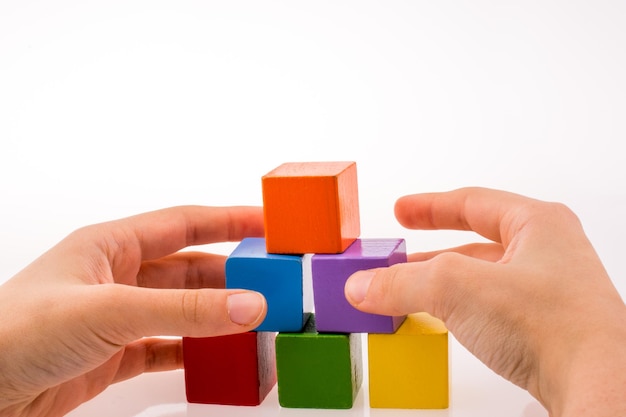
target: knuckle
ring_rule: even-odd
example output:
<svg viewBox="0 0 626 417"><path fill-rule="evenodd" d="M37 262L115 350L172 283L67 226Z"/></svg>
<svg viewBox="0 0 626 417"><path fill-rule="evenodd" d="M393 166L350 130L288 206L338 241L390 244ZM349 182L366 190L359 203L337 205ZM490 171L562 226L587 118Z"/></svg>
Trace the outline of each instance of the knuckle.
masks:
<svg viewBox="0 0 626 417"><path fill-rule="evenodd" d="M437 316L445 317L450 305L453 304L458 297L459 289L464 286L458 282L459 277L464 276L466 267L463 263L463 255L452 252L444 252L431 259L426 272L423 278L423 284L429 299L428 303Z"/></svg>
<svg viewBox="0 0 626 417"><path fill-rule="evenodd" d="M374 302L373 308L378 312L382 314L398 314L398 310L402 310L402 306L396 302L407 292L403 290L400 264L396 264L386 268L377 270L373 280L377 284L374 288L373 294L369 294L370 301Z"/></svg>
<svg viewBox="0 0 626 417"><path fill-rule="evenodd" d="M521 207L520 210L519 217L526 219L529 222L535 222L542 224L546 222L551 223L558 222L575 223L579 223L579 220L576 214L565 204L558 202L535 201Z"/></svg>
<svg viewBox="0 0 626 417"><path fill-rule="evenodd" d="M380 289L381 293L385 296L392 295L392 296L397 293L399 277L399 271L397 265L393 265L383 270L378 270L374 278L376 280L380 282ZM387 299L384 296L382 300Z"/></svg>
<svg viewBox="0 0 626 417"><path fill-rule="evenodd" d="M578 216L566 205L562 203L554 202L556 203L548 203L548 208L551 214L556 218L562 219L568 222L574 222L578 223L579 221Z"/></svg>
<svg viewBox="0 0 626 417"><path fill-rule="evenodd" d="M184 321L189 324L195 325L200 323L202 315L200 311L200 295L199 291L189 290L184 290L183 294L181 298L181 306L182 312L181 317L183 317Z"/></svg>
<svg viewBox="0 0 626 417"><path fill-rule="evenodd" d="M451 271L455 271L459 266L459 262L462 255L452 252L443 252L434 257L429 261L430 263L429 267L430 273L432 280L437 282L443 280L449 276Z"/></svg>

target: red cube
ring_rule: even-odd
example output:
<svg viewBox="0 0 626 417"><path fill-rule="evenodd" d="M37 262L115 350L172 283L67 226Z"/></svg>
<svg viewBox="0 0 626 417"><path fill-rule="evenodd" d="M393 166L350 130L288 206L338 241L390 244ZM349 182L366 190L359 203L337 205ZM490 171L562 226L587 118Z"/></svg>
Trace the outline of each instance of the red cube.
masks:
<svg viewBox="0 0 626 417"><path fill-rule="evenodd" d="M276 383L275 342L275 333L265 332L248 332L240 334L202 338L183 338L183 351L186 393L188 403L255 406L261 403Z"/></svg>

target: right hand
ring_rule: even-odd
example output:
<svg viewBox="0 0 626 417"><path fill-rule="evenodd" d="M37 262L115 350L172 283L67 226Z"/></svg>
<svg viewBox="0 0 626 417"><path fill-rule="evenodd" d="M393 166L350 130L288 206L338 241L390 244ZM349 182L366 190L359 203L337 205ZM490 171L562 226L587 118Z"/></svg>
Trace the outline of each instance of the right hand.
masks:
<svg viewBox="0 0 626 417"><path fill-rule="evenodd" d="M561 204L543 202L506 192L477 188L468 188L449 192L405 196L397 201L395 208L396 217L403 226L414 229L450 229L475 231L491 241L432 252L408 255L410 262L353 274L346 284L346 298L358 309L372 313L396 315L425 311L443 320L456 339L493 370L531 393L555 416L576 415L626 415L626 308L574 213Z"/></svg>

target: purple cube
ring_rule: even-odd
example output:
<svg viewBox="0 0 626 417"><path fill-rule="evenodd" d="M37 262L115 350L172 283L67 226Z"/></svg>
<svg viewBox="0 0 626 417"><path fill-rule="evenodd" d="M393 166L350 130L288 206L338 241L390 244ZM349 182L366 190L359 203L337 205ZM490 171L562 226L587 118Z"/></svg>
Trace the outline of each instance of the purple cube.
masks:
<svg viewBox="0 0 626 417"><path fill-rule="evenodd" d="M407 316L386 316L361 312L350 305L344 296L344 289L347 278L356 271L381 267L387 267L397 263L407 262L406 247L404 239L358 239L341 254L316 254L312 256L311 263L317 332L347 333L394 333Z"/></svg>

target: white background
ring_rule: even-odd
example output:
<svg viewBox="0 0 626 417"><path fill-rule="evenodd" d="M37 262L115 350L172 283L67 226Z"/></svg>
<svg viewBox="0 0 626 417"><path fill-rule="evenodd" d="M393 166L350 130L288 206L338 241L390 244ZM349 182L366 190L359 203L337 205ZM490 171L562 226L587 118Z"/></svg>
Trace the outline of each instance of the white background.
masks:
<svg viewBox="0 0 626 417"><path fill-rule="evenodd" d="M167 206L183 204L227 205L261 203L260 177L284 161L357 160L363 237L405 237L409 251L435 249L476 239L473 235L457 232L411 232L398 227L392 216L393 200L404 194L475 185L505 189L543 199L563 201L577 212L622 295L626 294L623 235L626 231L626 170L622 148L626 130L626 3L622 1L353 1L142 1L4 0L0 1L0 283L77 227ZM279 409L275 390L261 407L250 409L204 406L186 407L181 371L146 376L115 386L71 415L75 417L91 416L318 415L335 415L337 411ZM492 373L451 339L452 406L447 412L369 410L363 389L354 410L341 412L348 415L545 416L545 412L528 394ZM212 249L227 254L232 246L218 245Z"/></svg>

